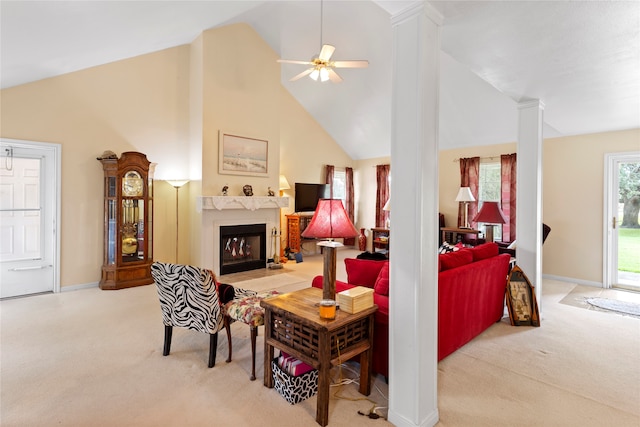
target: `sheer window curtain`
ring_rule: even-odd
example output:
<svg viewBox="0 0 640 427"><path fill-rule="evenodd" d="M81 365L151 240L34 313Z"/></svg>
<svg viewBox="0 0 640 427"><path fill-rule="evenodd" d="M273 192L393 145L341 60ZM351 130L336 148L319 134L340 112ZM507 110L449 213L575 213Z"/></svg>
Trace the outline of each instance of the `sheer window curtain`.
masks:
<svg viewBox="0 0 640 427"><path fill-rule="evenodd" d="M389 197L389 184L390 164L384 165L377 165L376 168L377 192L376 197L376 218L375 223L377 228L384 228L389 215L389 211L384 211L383 208Z"/></svg>
<svg viewBox="0 0 640 427"><path fill-rule="evenodd" d="M502 237L502 242L513 242L516 238L516 195L517 197L516 185L517 153L501 155L501 208L508 222L503 224Z"/></svg>
<svg viewBox="0 0 640 427"><path fill-rule="evenodd" d="M460 170L461 178L460 187L469 187L472 194L476 202L470 202L468 208L468 217L471 228L477 228L477 223L471 221L478 212L478 194L480 157L475 157L471 158L462 158L459 160L460 164ZM464 205L459 202L458 219L458 226L464 222Z"/></svg>

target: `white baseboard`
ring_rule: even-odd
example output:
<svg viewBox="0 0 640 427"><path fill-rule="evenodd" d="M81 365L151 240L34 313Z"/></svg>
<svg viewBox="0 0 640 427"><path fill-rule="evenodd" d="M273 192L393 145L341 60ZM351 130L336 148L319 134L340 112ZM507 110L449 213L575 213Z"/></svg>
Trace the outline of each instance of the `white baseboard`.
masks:
<svg viewBox="0 0 640 427"><path fill-rule="evenodd" d="M78 290L91 288L99 286L99 282L92 282L94 283L81 284L77 285L65 286L61 287L60 292L76 291Z"/></svg>
<svg viewBox="0 0 640 427"><path fill-rule="evenodd" d="M594 287L603 288L602 282L589 281L580 279L554 275L542 274L543 279L557 280L558 281L566 282Z"/></svg>

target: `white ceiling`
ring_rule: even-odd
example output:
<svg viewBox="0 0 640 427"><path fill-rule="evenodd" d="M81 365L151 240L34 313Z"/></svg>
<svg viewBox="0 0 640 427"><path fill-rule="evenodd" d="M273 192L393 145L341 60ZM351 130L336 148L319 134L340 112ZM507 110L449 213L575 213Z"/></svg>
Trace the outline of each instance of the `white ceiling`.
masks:
<svg viewBox="0 0 640 427"><path fill-rule="evenodd" d="M590 133L640 127L640 1L434 1L429 3L445 17L442 29L440 148L452 148L516 141L517 131L517 102L537 98L545 104L545 137ZM0 1L0 84L5 88L190 42L205 29L237 22L249 23L282 58L306 60L317 54L320 46L320 1L10 1ZM368 59L371 65L365 69L341 69L342 84L320 83L305 78L292 83L287 80L304 70L304 66L282 64L282 84L355 160L390 155L391 47L392 37L390 17L414 2L410 1L325 0L321 41L337 46L333 59Z"/></svg>

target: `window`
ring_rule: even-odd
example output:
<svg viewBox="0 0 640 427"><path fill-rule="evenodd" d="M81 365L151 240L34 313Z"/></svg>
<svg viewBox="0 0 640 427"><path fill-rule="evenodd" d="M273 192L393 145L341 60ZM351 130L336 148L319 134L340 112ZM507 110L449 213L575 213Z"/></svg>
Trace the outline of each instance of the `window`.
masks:
<svg viewBox="0 0 640 427"><path fill-rule="evenodd" d="M499 203L501 202L501 166L499 161L495 161L490 159L480 161L478 196L478 210L480 209L483 201L495 201ZM501 224L494 228L494 240L502 241L502 226ZM478 228L484 231L484 223L478 223Z"/></svg>
<svg viewBox="0 0 640 427"><path fill-rule="evenodd" d="M346 209L346 173L345 169L341 169L335 168L333 175L333 198L342 200L343 205Z"/></svg>

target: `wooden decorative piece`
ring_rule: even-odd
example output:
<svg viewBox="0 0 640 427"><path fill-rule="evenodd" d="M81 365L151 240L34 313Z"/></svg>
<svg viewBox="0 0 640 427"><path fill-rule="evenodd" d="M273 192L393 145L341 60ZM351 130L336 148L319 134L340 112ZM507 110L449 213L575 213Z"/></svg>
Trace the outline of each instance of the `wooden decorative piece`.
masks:
<svg viewBox="0 0 640 427"><path fill-rule="evenodd" d="M524 272L516 264L510 272L506 292L506 302L508 309L511 325L516 326L540 326L540 322L538 308L534 288Z"/></svg>
<svg viewBox="0 0 640 427"><path fill-rule="evenodd" d="M153 230L153 165L148 161L145 154L136 152L124 152L118 160L116 155L101 156L98 160L102 163L104 172L104 255L100 288L112 290L149 284L153 282L150 271L150 267L153 260L152 242Z"/></svg>

